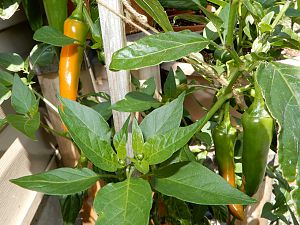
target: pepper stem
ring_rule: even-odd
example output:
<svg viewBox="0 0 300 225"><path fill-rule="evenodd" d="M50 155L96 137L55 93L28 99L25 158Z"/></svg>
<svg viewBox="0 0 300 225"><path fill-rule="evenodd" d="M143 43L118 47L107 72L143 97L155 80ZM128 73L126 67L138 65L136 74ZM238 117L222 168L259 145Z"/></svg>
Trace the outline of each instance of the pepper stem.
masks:
<svg viewBox="0 0 300 225"><path fill-rule="evenodd" d="M83 21L83 0L76 0L75 3L77 4L75 9L72 13L70 17L71 18L77 19L78 20Z"/></svg>
<svg viewBox="0 0 300 225"><path fill-rule="evenodd" d="M256 73L254 76L254 82L255 96L254 103L252 104L256 105L261 104L259 105L264 106L265 102L264 101L263 95L260 87L258 83Z"/></svg>

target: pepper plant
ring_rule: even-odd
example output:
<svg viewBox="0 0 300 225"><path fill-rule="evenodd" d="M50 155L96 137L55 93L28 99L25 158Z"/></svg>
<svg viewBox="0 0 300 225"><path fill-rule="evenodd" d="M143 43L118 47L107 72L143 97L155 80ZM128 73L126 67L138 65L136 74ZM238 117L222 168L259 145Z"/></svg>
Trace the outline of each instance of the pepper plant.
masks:
<svg viewBox="0 0 300 225"><path fill-rule="evenodd" d="M14 179L12 182L22 187L52 195L64 196L62 203L64 207L101 178L108 183L97 193L94 203L94 207L99 216L96 224L161 224L165 222L171 224L197 224L208 223L208 217L212 216L223 222L230 218L224 205L229 205L230 212L238 219L244 219L243 206L255 203L253 196L266 173L276 180L273 191L276 197L276 204L266 203L262 216L274 222L281 220L286 223L298 224L295 207L300 214L299 199L299 163L300 103L299 99L300 87L300 68L282 63L282 49L293 49L300 50L300 39L295 31L300 13L294 1L212 0L205 2L211 4L216 8L216 12L209 12L203 5L205 1L191 0L193 7L198 7L206 17L207 25L202 34L189 31L174 32L163 8L157 0L135 0L156 21L161 32L143 38L113 54L111 64L107 65L112 70L134 70L175 60L182 60L191 64L198 73L208 81L209 85L200 88L216 90L214 103L204 117L193 123L183 107L184 98L197 90L193 82L188 81L181 70L171 71L164 84L160 102L153 98L155 87L154 80L150 79L142 86L133 79L136 90L127 94L124 99L110 106L109 109L132 113L120 131L115 132L107 121L111 114L96 105L91 107L84 105L83 97L78 97L78 102L59 96L60 103L59 114L66 128L66 133L60 135L72 138L80 151L82 160L76 168L61 168L39 174ZM39 102L41 96L31 88L32 72L28 62L39 62L37 55L42 56L48 51L41 51L45 43L56 46L82 45L82 41L63 36L62 32L50 26L38 28L34 36L35 40L45 42L25 60L15 54L0 53L0 65L3 69L0 79L1 101L11 97L11 103L17 114L8 116L0 122L1 126L8 123L32 138L40 125ZM213 126L213 138L220 175L210 169L190 151L189 144L197 142L208 142L202 135L209 125ZM243 142L242 153L242 180L238 185L235 181L234 154L237 148L236 133L230 122L229 105L244 113L238 136ZM266 158L270 147L279 155L279 167L267 166ZM74 222L80 207L76 206L63 209L64 218L73 218L66 222ZM99 37L99 32L91 19L84 14L94 37ZM94 38L95 46L101 46L100 38ZM134 116L136 112L140 112L141 120L137 120ZM86 162L92 162L93 168L86 168ZM17 72L23 76L21 80L18 74L13 75L9 72ZM287 211L289 218L284 216Z"/></svg>

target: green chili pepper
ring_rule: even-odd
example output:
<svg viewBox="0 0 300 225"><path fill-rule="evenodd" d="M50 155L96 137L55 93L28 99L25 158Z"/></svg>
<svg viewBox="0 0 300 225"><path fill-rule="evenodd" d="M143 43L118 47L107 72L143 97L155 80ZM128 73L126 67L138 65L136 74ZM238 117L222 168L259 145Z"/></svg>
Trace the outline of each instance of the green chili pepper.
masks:
<svg viewBox="0 0 300 225"><path fill-rule="evenodd" d="M225 109L223 121L214 129L212 135L215 147L216 154L216 158L218 165L220 175L233 187L236 187L235 180L235 176L234 153L234 148L235 142L237 135L237 130L232 126L230 121L229 102L226 102ZM244 218L243 206L236 204L232 204L228 206L230 211L232 215L241 220L245 219Z"/></svg>
<svg viewBox="0 0 300 225"><path fill-rule="evenodd" d="M242 156L243 174L243 186L245 193L251 196L257 192L258 188L264 177L266 168L268 154L272 139L273 133L273 119L265 108L265 104L260 87L259 87L255 77L255 92L256 96L252 104L247 111L243 114L242 119L243 133L243 152Z"/></svg>
<svg viewBox="0 0 300 225"><path fill-rule="evenodd" d="M67 0L43 0L43 2L47 18L49 25L63 32L64 26L64 21L66 20L67 16Z"/></svg>

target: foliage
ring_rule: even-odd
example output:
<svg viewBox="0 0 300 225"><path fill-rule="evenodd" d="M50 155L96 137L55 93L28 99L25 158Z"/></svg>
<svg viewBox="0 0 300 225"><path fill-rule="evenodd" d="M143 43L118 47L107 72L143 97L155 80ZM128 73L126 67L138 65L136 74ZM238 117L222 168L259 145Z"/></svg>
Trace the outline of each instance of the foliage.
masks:
<svg viewBox="0 0 300 225"><path fill-rule="evenodd" d="M107 183L97 194L94 204L95 209L99 216L96 224L148 224L150 217L156 225L168 221L177 224L208 224L208 217L212 217L224 222L229 215L224 205L233 204L248 205L254 203L254 199L228 184L206 161L199 158L211 150L211 125L218 123L224 103L229 100L232 107L242 114L254 99L250 95L255 79L262 90L268 110L277 123L276 135L278 146L273 146L273 151L278 151L280 167L266 170L269 176L276 179L273 190L275 202L265 204L263 216L271 221L298 224L296 212L300 213L299 187L300 183L299 163L300 73L300 68L275 62L284 58L280 53L284 48L300 49L300 40L293 26L298 23L300 14L296 5L290 2L243 0L179 1L189 3L192 9L200 11L204 14L207 25L202 34L189 31L174 32L161 3L165 6L173 1L139 0L135 1L156 21L162 32L145 37L114 53L109 68L113 70L134 70L175 60L185 60L208 82L207 86L198 85L188 79L180 69L169 73L163 85L160 101L153 97L156 88L154 79L149 79L143 85L133 78L135 91L128 93L124 99L111 105L109 96L101 92L78 97L78 102L59 97L60 105L59 114L67 129L61 136L70 137L79 148L82 160L76 168L62 168L39 174L13 179L12 182L22 187L48 194L65 196L61 201L65 224L72 224L82 204L83 192L100 179L104 179ZM34 39L43 43L36 45L26 60L15 53L0 53L0 104L11 97L11 104L16 113L8 116L0 122L0 128L9 124L33 139L40 124L39 102L44 98L33 89L35 68L51 64L56 56L54 46L64 46L76 42L50 26L43 26L34 33ZM192 93L197 92L199 88L215 90L214 104L208 109L205 116L193 123L190 116L184 108L184 100ZM92 35L92 49L96 49L99 58L102 47L101 32L98 15L94 13L96 1L91 1L91 16L85 7L84 16ZM112 110L132 113L120 131L114 131L111 120ZM4 1L0 6L0 17L6 19L12 15L20 1ZM196 143L205 143L206 149L192 152L189 146ZM217 8L216 12L210 12L205 7L205 3L211 3ZM85 168L86 162L92 162L92 169ZM140 117L135 119L134 114L140 112ZM106 100L99 103L98 97ZM288 212L291 218L285 217ZM287 181L296 183L291 185Z"/></svg>

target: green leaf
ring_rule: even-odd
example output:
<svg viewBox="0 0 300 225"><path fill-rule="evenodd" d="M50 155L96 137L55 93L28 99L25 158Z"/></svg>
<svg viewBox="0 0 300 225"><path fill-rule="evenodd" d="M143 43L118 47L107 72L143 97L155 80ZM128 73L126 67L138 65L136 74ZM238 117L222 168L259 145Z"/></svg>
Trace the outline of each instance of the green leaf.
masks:
<svg viewBox="0 0 300 225"><path fill-rule="evenodd" d="M143 133L146 140L156 134L162 134L175 128L179 128L183 111L183 103L185 95L183 92L178 98L167 104L153 111L144 118L140 125L140 129L141 128Z"/></svg>
<svg viewBox="0 0 300 225"><path fill-rule="evenodd" d="M163 62L173 61L181 58L189 54L194 52L198 52L205 48L209 44L209 40L196 33L188 31L183 31L181 32L172 32L162 33L154 35L148 36L139 40L133 44L119 50L113 54L112 61L110 65L110 70L130 70L143 68L145 67L157 65Z"/></svg>
<svg viewBox="0 0 300 225"><path fill-rule="evenodd" d="M198 10L198 6L193 2L189 0L159 0L163 7L166 8L182 10Z"/></svg>
<svg viewBox="0 0 300 225"><path fill-rule="evenodd" d="M30 55L30 59L31 65L34 69L35 66L44 66L48 65L52 63L55 55L55 48L52 46L44 43L40 43L40 44L35 45L33 49L31 50Z"/></svg>
<svg viewBox="0 0 300 225"><path fill-rule="evenodd" d="M0 83L0 105L11 96L11 91L6 87Z"/></svg>
<svg viewBox="0 0 300 225"><path fill-rule="evenodd" d="M216 174L200 164L196 162L185 163L173 164L157 171L156 171L151 183L154 189L166 195L175 197L181 200L193 203L200 204L214 205L239 204L247 205L248 204L255 203L255 200L246 195L235 188L231 187L222 177Z"/></svg>
<svg viewBox="0 0 300 225"><path fill-rule="evenodd" d="M0 132L2 128L7 124L7 120L5 119L1 119L0 117Z"/></svg>
<svg viewBox="0 0 300 225"><path fill-rule="evenodd" d="M80 169L64 168L61 168L41 173L34 175L27 176L16 179L11 180L11 182L20 186L27 189L40 192L51 195L68 195L77 193L83 191L87 189L95 183L99 178L97 174L91 170L87 168Z"/></svg>
<svg viewBox="0 0 300 225"><path fill-rule="evenodd" d="M166 160L171 157L173 153L174 153L184 146L199 129L202 124L202 120L200 120L189 126L185 127L176 128L163 134L159 134L155 135L148 140L143 147L143 152L145 156L145 160L151 165L157 164L162 162Z"/></svg>
<svg viewBox="0 0 300 225"><path fill-rule="evenodd" d="M72 138L77 145L80 149L92 163L101 169L107 171L113 172L122 166L118 162L117 154L115 153L110 144L110 139L111 135L109 126L102 116L94 110L90 108L80 104L74 101L69 100L60 98L62 105L63 110L59 107L59 113L61 118L63 122L66 126Z"/></svg>
<svg viewBox="0 0 300 225"><path fill-rule="evenodd" d="M297 210L297 214L300 215L300 190L299 185L300 187L300 181L298 181L297 184L298 187L292 192L292 197L297 207L296 210Z"/></svg>
<svg viewBox="0 0 300 225"><path fill-rule="evenodd" d="M124 112L142 112L147 110L151 108L156 108L158 107L162 104L159 102L151 96L147 94L141 92L135 91L127 93L123 100L121 100L112 105L111 108L114 110Z"/></svg>
<svg viewBox="0 0 300 225"><path fill-rule="evenodd" d="M96 211L99 215L96 225L110 225L114 224L119 225L147 225L149 222L149 217L150 211L152 204L152 192L150 186L148 182L142 179L130 178L122 182L116 183L111 183L107 185L100 189L96 196L94 203L94 207Z"/></svg>
<svg viewBox="0 0 300 225"><path fill-rule="evenodd" d="M31 90L29 89L27 85L25 85L18 75L14 75L14 81L12 90L12 94L11 103L16 112L21 114L34 113L37 109L38 102L35 96Z"/></svg>
<svg viewBox="0 0 300 225"><path fill-rule="evenodd" d="M147 174L149 171L149 163L147 161L143 160L139 160L131 159L131 160L134 164L135 168L140 172L144 174Z"/></svg>
<svg viewBox="0 0 300 225"><path fill-rule="evenodd" d="M55 46L61 47L72 44L76 43L76 40L73 39L66 36L61 32L50 26L43 26L34 33L33 39L37 41L42 42Z"/></svg>
<svg viewBox="0 0 300 225"><path fill-rule="evenodd" d="M183 20L195 23L202 24L207 24L208 22L206 18L202 16L198 15L186 14L180 14L176 15L173 19L173 20L175 24L177 20Z"/></svg>
<svg viewBox="0 0 300 225"><path fill-rule="evenodd" d="M177 85L183 84L187 84L187 78L186 76L180 67L177 67L177 70L175 72L174 77L175 75L175 80Z"/></svg>
<svg viewBox="0 0 300 225"><path fill-rule="evenodd" d="M300 162L300 154L298 150L300 147L300 139L299 135L300 131L300 102L299 98L300 92L300 68L295 66L288 65L272 62L274 63L262 63L257 70L257 76L258 82L262 89L266 102L268 108L273 116L280 125L280 132L278 138L279 148L278 146L279 161L283 174L289 181L300 180L299 168ZM294 198L297 204L298 210L300 212L300 205L298 200ZM298 189L292 197L295 197L300 194Z"/></svg>
<svg viewBox="0 0 300 225"><path fill-rule="evenodd" d="M173 31L172 25L170 23L167 15L160 3L159 0L136 0L135 2L147 13L158 23L165 32L169 31Z"/></svg>
<svg viewBox="0 0 300 225"><path fill-rule="evenodd" d="M16 129L18 130L29 137L35 140L36 139L35 134L38 129L40 125L40 114L39 112L30 117L22 115L7 115L7 117L6 118L8 123Z"/></svg>
<svg viewBox="0 0 300 225"><path fill-rule="evenodd" d="M284 176L290 181L295 180L296 176L296 169L299 164L299 152L296 150L300 148L300 139L299 135L300 131L300 102L299 98L300 90L300 68L298 67L275 62L273 63L262 63L257 70L257 76L258 82L262 89L265 97L266 103L272 115L277 121L281 128L279 138L279 160Z"/></svg>
<svg viewBox="0 0 300 225"><path fill-rule="evenodd" d="M60 199L61 212L63 217L64 224L62 225L74 225L75 222L82 207L83 199L82 200L83 197L81 193L80 194L76 194L72 195L64 196Z"/></svg>
<svg viewBox="0 0 300 225"><path fill-rule="evenodd" d="M8 87L12 86L14 78L12 74L9 73L0 69L0 84L4 85L4 86Z"/></svg>
<svg viewBox="0 0 300 225"><path fill-rule="evenodd" d="M2 20L6 20L10 18L17 10L19 6L20 0L2 0L0 3L0 17Z"/></svg>
<svg viewBox="0 0 300 225"><path fill-rule="evenodd" d="M203 6L201 4L199 0L191 0L195 3L196 3L201 10L205 15L214 25L217 29L220 29L223 24L223 23L222 19L219 19L221 18L215 15L215 14L210 12Z"/></svg>
<svg viewBox="0 0 300 225"><path fill-rule="evenodd" d="M127 152L126 146L128 138L128 126L130 118L129 116L128 118L124 124L123 125L120 131L116 133L113 139L113 144L117 152L118 158L119 158L123 160L127 159L126 158Z"/></svg>
<svg viewBox="0 0 300 225"><path fill-rule="evenodd" d="M105 101L107 102L102 102L95 105L91 107L93 109L99 113L106 121L112 116L111 104L110 101Z"/></svg>
<svg viewBox="0 0 300 225"><path fill-rule="evenodd" d="M176 97L177 91L175 78L173 69L171 69L164 84L163 91L164 89L164 95L168 98L172 98Z"/></svg>
<svg viewBox="0 0 300 225"><path fill-rule="evenodd" d="M143 150L144 139L143 136L142 132L140 128L136 119L134 117L132 125L132 147L135 153L140 154L142 154Z"/></svg>
<svg viewBox="0 0 300 225"><path fill-rule="evenodd" d="M155 92L156 88L155 78L153 77L151 77L148 79L141 85L140 90L142 92L148 95L153 96Z"/></svg>
<svg viewBox="0 0 300 225"><path fill-rule="evenodd" d="M259 22L260 22L260 21L265 15L264 11L261 4L259 2L255 1L245 0L247 1L243 1L243 3L244 5L251 14L256 21Z"/></svg>
<svg viewBox="0 0 300 225"><path fill-rule="evenodd" d="M0 53L0 67L1 67L9 71L15 72L19 72L19 71L23 70L24 66L24 62L21 56L15 53Z"/></svg>

